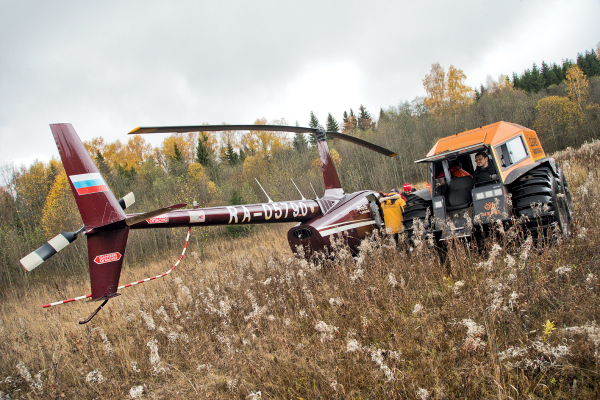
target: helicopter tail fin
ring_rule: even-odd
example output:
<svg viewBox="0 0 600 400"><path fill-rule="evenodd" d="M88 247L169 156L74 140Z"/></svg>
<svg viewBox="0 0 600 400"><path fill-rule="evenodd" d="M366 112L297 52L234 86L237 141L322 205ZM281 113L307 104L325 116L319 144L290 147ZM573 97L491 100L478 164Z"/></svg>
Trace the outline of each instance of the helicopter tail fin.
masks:
<svg viewBox="0 0 600 400"><path fill-rule="evenodd" d="M123 208L108 186L71 124L52 124L51 128L77 205L84 224L88 243L88 253L90 276L92 292L92 300L105 300L117 295L118 284L129 230Z"/></svg>
<svg viewBox="0 0 600 400"><path fill-rule="evenodd" d="M85 226L86 231L113 224L117 224L126 219L123 209L108 186L71 124L52 124L51 129L55 139L72 191Z"/></svg>
<svg viewBox="0 0 600 400"><path fill-rule="evenodd" d="M323 197L333 197L338 198L344 196L344 191L342 187L329 149L326 140L326 133L320 125L316 134L317 144L324 181L325 191Z"/></svg>

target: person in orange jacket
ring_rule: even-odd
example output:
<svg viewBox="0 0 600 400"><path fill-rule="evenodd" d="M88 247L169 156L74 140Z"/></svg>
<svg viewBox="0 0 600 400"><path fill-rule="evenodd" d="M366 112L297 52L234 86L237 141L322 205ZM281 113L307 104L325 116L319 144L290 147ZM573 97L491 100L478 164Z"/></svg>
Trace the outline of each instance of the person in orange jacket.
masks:
<svg viewBox="0 0 600 400"><path fill-rule="evenodd" d="M399 234L402 230L403 212L406 200L400 193L398 189L392 189L392 191L386 195L382 193L380 195L384 196L379 199L384 216L386 231L391 231L397 244Z"/></svg>

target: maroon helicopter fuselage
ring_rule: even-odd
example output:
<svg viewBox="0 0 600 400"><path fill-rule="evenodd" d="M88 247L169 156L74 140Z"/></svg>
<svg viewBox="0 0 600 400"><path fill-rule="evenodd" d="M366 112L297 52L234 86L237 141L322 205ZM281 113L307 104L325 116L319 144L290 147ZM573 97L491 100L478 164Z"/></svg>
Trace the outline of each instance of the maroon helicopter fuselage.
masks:
<svg viewBox="0 0 600 400"><path fill-rule="evenodd" d="M288 240L292 251L297 252L299 245L306 252L321 251L331 246L334 237L343 238L356 254L360 243L378 224L367 196L377 194L369 190L343 195L339 198L326 198L315 200L292 201L181 210L169 212L132 225L130 229L143 229L232 225L299 222L288 231ZM139 214L127 214L128 219Z"/></svg>
<svg viewBox="0 0 600 400"><path fill-rule="evenodd" d="M376 227L382 227L376 199L379 193L371 191L362 191L349 194L344 193L326 141L323 136L317 143L325 187L323 199L277 202L173 211L131 226L130 229L138 229L189 226L232 225L293 222L300 223L288 231L288 242L293 252L300 253L300 248L305 256L331 248L334 238L343 239L356 255L360 243Z"/></svg>
<svg viewBox="0 0 600 400"><path fill-rule="evenodd" d="M378 192L364 191L347 194L343 190L326 141L326 135L356 143L391 157L396 154L352 136L313 128L269 126L260 126L261 130L283 130L293 132L311 132L315 134L324 182L325 191L321 199L292 201L274 202L269 199L267 203L191 209L171 211L186 205L179 204L140 214L125 214L126 203L116 199L71 124L52 124L51 128L76 202L84 224L79 231L62 233L22 259L21 263L29 271L37 266L74 240L79 232L85 231L88 243L88 254L92 292L91 299L105 301L117 295L119 281L129 230L134 229L162 228L273 223L298 223L288 231L287 237L292 251L307 256L315 252L334 250L334 241L340 239L347 243L352 251L357 255L361 241L376 228L381 228L381 218L377 200ZM184 132L190 129L223 130L224 126L203 126L190 127L138 128L131 133L150 133L158 130ZM229 129L251 128L255 126L225 126Z"/></svg>

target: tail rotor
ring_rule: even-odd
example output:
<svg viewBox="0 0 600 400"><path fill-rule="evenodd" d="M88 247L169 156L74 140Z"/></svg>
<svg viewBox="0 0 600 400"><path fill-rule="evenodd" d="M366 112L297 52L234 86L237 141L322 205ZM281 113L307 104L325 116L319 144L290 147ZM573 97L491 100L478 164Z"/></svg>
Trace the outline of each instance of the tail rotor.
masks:
<svg viewBox="0 0 600 400"><path fill-rule="evenodd" d="M83 226L74 232L63 232L53 238L20 260L21 265L28 271L31 271L65 248L76 240L82 232L85 236L85 226ZM124 210L135 202L135 195L131 192L118 201L118 202Z"/></svg>
<svg viewBox="0 0 600 400"><path fill-rule="evenodd" d="M31 271L76 240L79 234L83 232L85 228L83 225L80 229L74 232L63 232L53 238L41 246L37 249L21 259L20 262L27 271Z"/></svg>

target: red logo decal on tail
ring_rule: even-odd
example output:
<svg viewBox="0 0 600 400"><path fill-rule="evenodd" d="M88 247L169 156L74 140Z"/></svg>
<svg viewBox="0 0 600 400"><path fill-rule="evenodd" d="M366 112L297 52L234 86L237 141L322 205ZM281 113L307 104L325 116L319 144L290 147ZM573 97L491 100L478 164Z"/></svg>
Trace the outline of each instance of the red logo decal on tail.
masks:
<svg viewBox="0 0 600 400"><path fill-rule="evenodd" d="M116 253L112 253L103 255L99 255L95 257L94 262L98 264L102 264L116 261L120 260L121 256L122 255L118 252L114 252Z"/></svg>
<svg viewBox="0 0 600 400"><path fill-rule="evenodd" d="M163 223L167 223L169 222L169 218L168 215L163 214L149 219L146 221L150 224Z"/></svg>

